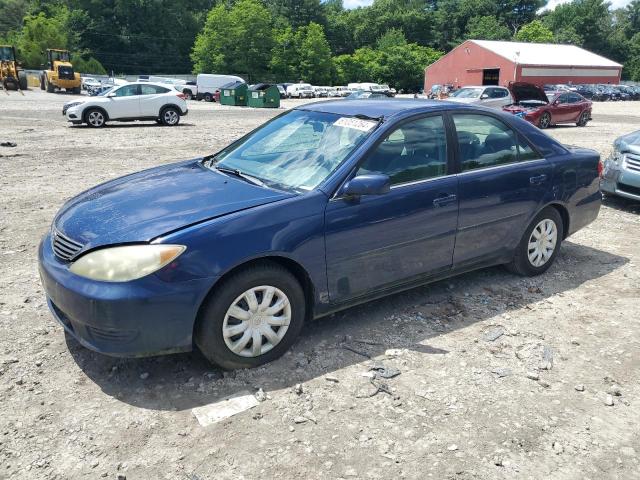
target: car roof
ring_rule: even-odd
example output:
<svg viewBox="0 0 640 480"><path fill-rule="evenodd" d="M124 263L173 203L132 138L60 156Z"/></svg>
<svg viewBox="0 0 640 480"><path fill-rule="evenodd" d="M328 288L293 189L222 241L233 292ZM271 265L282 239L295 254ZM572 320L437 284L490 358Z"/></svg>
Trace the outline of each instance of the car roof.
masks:
<svg viewBox="0 0 640 480"><path fill-rule="evenodd" d="M358 99L346 101L344 100L336 100L311 103L296 107L297 110L315 111L319 112L353 116L362 115L375 118L382 117L388 118L400 113L404 114L414 112L436 111L446 109L466 109L467 107L458 103L434 100L416 99L400 99L387 98L383 99Z"/></svg>

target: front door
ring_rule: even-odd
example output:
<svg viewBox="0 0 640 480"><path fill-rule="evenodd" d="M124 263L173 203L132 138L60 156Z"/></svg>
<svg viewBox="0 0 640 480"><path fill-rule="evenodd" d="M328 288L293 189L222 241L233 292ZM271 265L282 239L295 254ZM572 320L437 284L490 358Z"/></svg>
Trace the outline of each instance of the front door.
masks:
<svg viewBox="0 0 640 480"><path fill-rule="evenodd" d="M120 87L113 92L115 96L110 96L107 106L108 115L110 119L135 118L140 116L139 91L139 84L128 84Z"/></svg>
<svg viewBox="0 0 640 480"><path fill-rule="evenodd" d="M442 115L432 115L403 123L367 154L356 174L380 173L390 176L392 185L390 193L374 196L364 196L357 199L335 198L329 202L326 211L326 256L329 291L332 304L371 293L377 290L407 282L426 274L447 270L451 267L457 221L458 207L457 195L458 189L456 175L450 175L447 142Z"/></svg>
<svg viewBox="0 0 640 480"><path fill-rule="evenodd" d="M507 125L493 116L481 114L453 114L453 118L458 142L459 173L459 200L460 204L459 223L454 258L454 267L483 262L508 254L520 240L530 218L538 208L551 183L552 168L548 161L535 152L530 145Z"/></svg>

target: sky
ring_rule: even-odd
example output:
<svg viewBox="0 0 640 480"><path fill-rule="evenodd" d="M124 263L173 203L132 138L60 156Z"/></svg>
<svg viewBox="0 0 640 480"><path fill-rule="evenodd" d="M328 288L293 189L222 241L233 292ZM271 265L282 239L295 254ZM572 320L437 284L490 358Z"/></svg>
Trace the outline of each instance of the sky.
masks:
<svg viewBox="0 0 640 480"><path fill-rule="evenodd" d="M350 9L358 7L371 5L373 2L373 0L343 0L343 4L345 8ZM618 8L623 7L629 4L631 0L609 0L612 5L612 8ZM547 9L552 9L559 4L566 3L571 0L550 0L547 5Z"/></svg>

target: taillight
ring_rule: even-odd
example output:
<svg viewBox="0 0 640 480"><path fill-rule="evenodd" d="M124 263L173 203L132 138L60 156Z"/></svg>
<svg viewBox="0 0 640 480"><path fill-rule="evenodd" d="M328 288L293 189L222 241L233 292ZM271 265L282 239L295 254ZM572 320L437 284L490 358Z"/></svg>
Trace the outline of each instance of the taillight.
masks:
<svg viewBox="0 0 640 480"><path fill-rule="evenodd" d="M178 93L177 96L182 99L184 99L182 100L186 99L186 95L183 93Z"/></svg>
<svg viewBox="0 0 640 480"><path fill-rule="evenodd" d="M602 159L599 159L597 169L599 177L601 177L603 176L604 166Z"/></svg>

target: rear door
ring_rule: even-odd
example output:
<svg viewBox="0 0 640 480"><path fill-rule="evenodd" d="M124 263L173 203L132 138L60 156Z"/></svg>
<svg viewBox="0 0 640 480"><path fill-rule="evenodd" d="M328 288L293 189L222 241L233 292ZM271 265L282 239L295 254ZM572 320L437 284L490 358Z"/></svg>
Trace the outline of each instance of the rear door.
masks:
<svg viewBox="0 0 640 480"><path fill-rule="evenodd" d="M168 93L171 89L160 86L151 84L140 84L140 106L141 116L146 117L157 117L162 107L166 102L166 97L164 94Z"/></svg>
<svg viewBox="0 0 640 480"><path fill-rule="evenodd" d="M474 114L452 114L458 146L459 190L459 220L453 264L457 266L471 265L508 255L519 241L530 218L539 207L545 193L551 186L551 165L530 146L525 139L496 117L474 113Z"/></svg>
<svg viewBox="0 0 640 480"><path fill-rule="evenodd" d="M326 232L326 258L329 292L332 303L340 302L410 281L426 274L449 270L452 262L458 211L458 181L456 175L451 173L451 164L443 115L432 115L407 121L394 130L380 143L368 153L355 175L377 173L389 175L392 185L390 192L380 195L351 198L334 198L328 203L325 216Z"/></svg>
<svg viewBox="0 0 640 480"><path fill-rule="evenodd" d="M484 93L488 95L488 98L483 101L481 105L499 109L499 108L510 103L509 98L509 93L507 89L499 87L490 87L486 89Z"/></svg>

